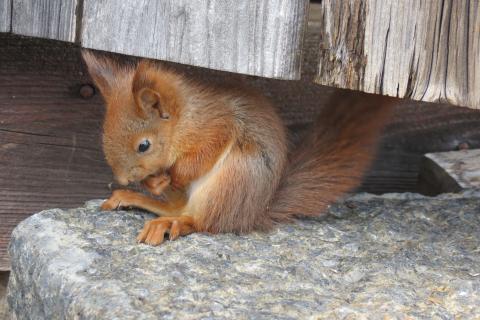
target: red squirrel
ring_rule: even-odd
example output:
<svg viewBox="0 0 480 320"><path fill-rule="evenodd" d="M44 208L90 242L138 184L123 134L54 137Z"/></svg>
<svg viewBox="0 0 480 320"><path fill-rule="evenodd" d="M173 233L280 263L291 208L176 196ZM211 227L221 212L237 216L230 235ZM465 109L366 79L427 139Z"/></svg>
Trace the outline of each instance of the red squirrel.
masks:
<svg viewBox="0 0 480 320"><path fill-rule="evenodd" d="M151 245L159 245L168 232L170 240L195 232L221 233L225 232L244 233L254 230L268 230L278 223L291 222L296 218L322 215L330 203L357 186L371 161L377 139L392 109L392 98L359 93L355 98L347 94L337 95L330 105L321 112L310 134L299 148L291 150L287 147L286 128L268 100L252 89L223 86L211 86L189 79L163 64L142 60L137 65L121 66L113 60L88 51L82 53L90 74L106 103L106 113L103 128L103 146L105 157L119 183L125 185L139 181L154 195L164 195L163 200L127 190L116 190L102 206L102 210L113 210L122 207L138 207L157 214L158 218L146 222L136 240Z"/></svg>

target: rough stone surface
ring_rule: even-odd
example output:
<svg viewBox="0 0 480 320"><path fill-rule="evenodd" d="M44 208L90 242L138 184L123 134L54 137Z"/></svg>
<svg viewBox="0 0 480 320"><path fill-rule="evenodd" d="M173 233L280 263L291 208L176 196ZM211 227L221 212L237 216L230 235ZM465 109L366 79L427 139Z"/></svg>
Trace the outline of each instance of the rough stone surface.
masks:
<svg viewBox="0 0 480 320"><path fill-rule="evenodd" d="M404 319L408 317L422 319L478 319L480 313L480 191L469 190L457 195L451 194L430 198L414 194L393 194L382 196L363 194L353 196L331 207L329 217L317 220L305 220L293 225L283 225L269 234L254 233L242 236L228 234L218 235L196 234L156 247L135 244L135 237L149 214L137 212L99 212L97 200L87 203L85 207L72 210L55 209L41 212L22 222L13 233L10 249L12 264L8 301L11 309L17 319L260 319Z"/></svg>

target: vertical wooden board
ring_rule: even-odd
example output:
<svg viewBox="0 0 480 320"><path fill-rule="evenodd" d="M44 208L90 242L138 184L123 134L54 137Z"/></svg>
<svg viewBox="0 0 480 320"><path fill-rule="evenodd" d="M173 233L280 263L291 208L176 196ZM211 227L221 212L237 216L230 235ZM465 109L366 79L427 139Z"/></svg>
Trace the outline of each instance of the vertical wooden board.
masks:
<svg viewBox="0 0 480 320"><path fill-rule="evenodd" d="M316 82L320 84L433 102L443 102L480 109L480 0L449 0L439 1L395 0L352 0L346 1L324 0L322 4L322 14L319 71Z"/></svg>
<svg viewBox="0 0 480 320"><path fill-rule="evenodd" d="M467 69L468 73L467 79L468 89L470 96L470 105L480 108L480 1L476 0L472 0L468 9L468 52L467 50L468 58L468 65Z"/></svg>
<svg viewBox="0 0 480 320"><path fill-rule="evenodd" d="M16 34L53 39L71 42L75 41L77 21L77 5L80 0L13 0L12 28L12 32Z"/></svg>
<svg viewBox="0 0 480 320"><path fill-rule="evenodd" d="M11 0L0 0L0 32L8 32L10 31L11 23Z"/></svg>
<svg viewBox="0 0 480 320"><path fill-rule="evenodd" d="M319 70L316 82L331 86L336 86L344 88L360 88L362 82L364 77L365 59L363 51L365 15L365 1L334 1L324 0L321 4L321 8L319 16L320 43L319 58Z"/></svg>
<svg viewBox="0 0 480 320"><path fill-rule="evenodd" d="M226 71L283 79L299 79L303 37L307 18L308 0L228 0L222 1L200 0L128 0L124 1L105 0L84 2L81 42L84 47L176 62Z"/></svg>

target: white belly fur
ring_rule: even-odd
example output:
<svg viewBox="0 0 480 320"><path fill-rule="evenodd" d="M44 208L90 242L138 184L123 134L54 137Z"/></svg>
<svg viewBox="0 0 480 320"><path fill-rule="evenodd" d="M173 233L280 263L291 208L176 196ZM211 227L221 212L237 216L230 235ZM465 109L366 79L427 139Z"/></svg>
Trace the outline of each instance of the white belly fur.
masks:
<svg viewBox="0 0 480 320"><path fill-rule="evenodd" d="M202 203L202 197L206 196L206 191L211 183L215 183L216 177L223 165L231 151L232 147L232 142L224 151L215 164L209 172L198 179L192 182L187 190L188 202L185 214L190 215L194 214L196 212L196 208L192 207L197 203Z"/></svg>

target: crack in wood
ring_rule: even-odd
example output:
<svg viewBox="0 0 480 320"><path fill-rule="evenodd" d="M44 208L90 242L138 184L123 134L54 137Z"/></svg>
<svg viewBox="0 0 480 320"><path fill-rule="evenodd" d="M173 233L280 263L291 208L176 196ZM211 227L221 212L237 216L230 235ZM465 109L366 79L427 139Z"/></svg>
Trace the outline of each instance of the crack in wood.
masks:
<svg viewBox="0 0 480 320"><path fill-rule="evenodd" d="M323 0L319 16L321 37L320 48L319 71L315 81L320 84L433 102L446 102L457 105L480 109L480 75L480 7L480 0L444 0L440 1L394 0L375 0L345 1ZM355 37L362 40L362 44L348 41L350 32L344 27L345 22L352 31L356 25ZM352 3L360 9L361 13L348 9ZM353 62L358 62L362 68L352 68ZM339 55L338 52L348 52L348 55ZM360 18L365 16L365 22Z"/></svg>

